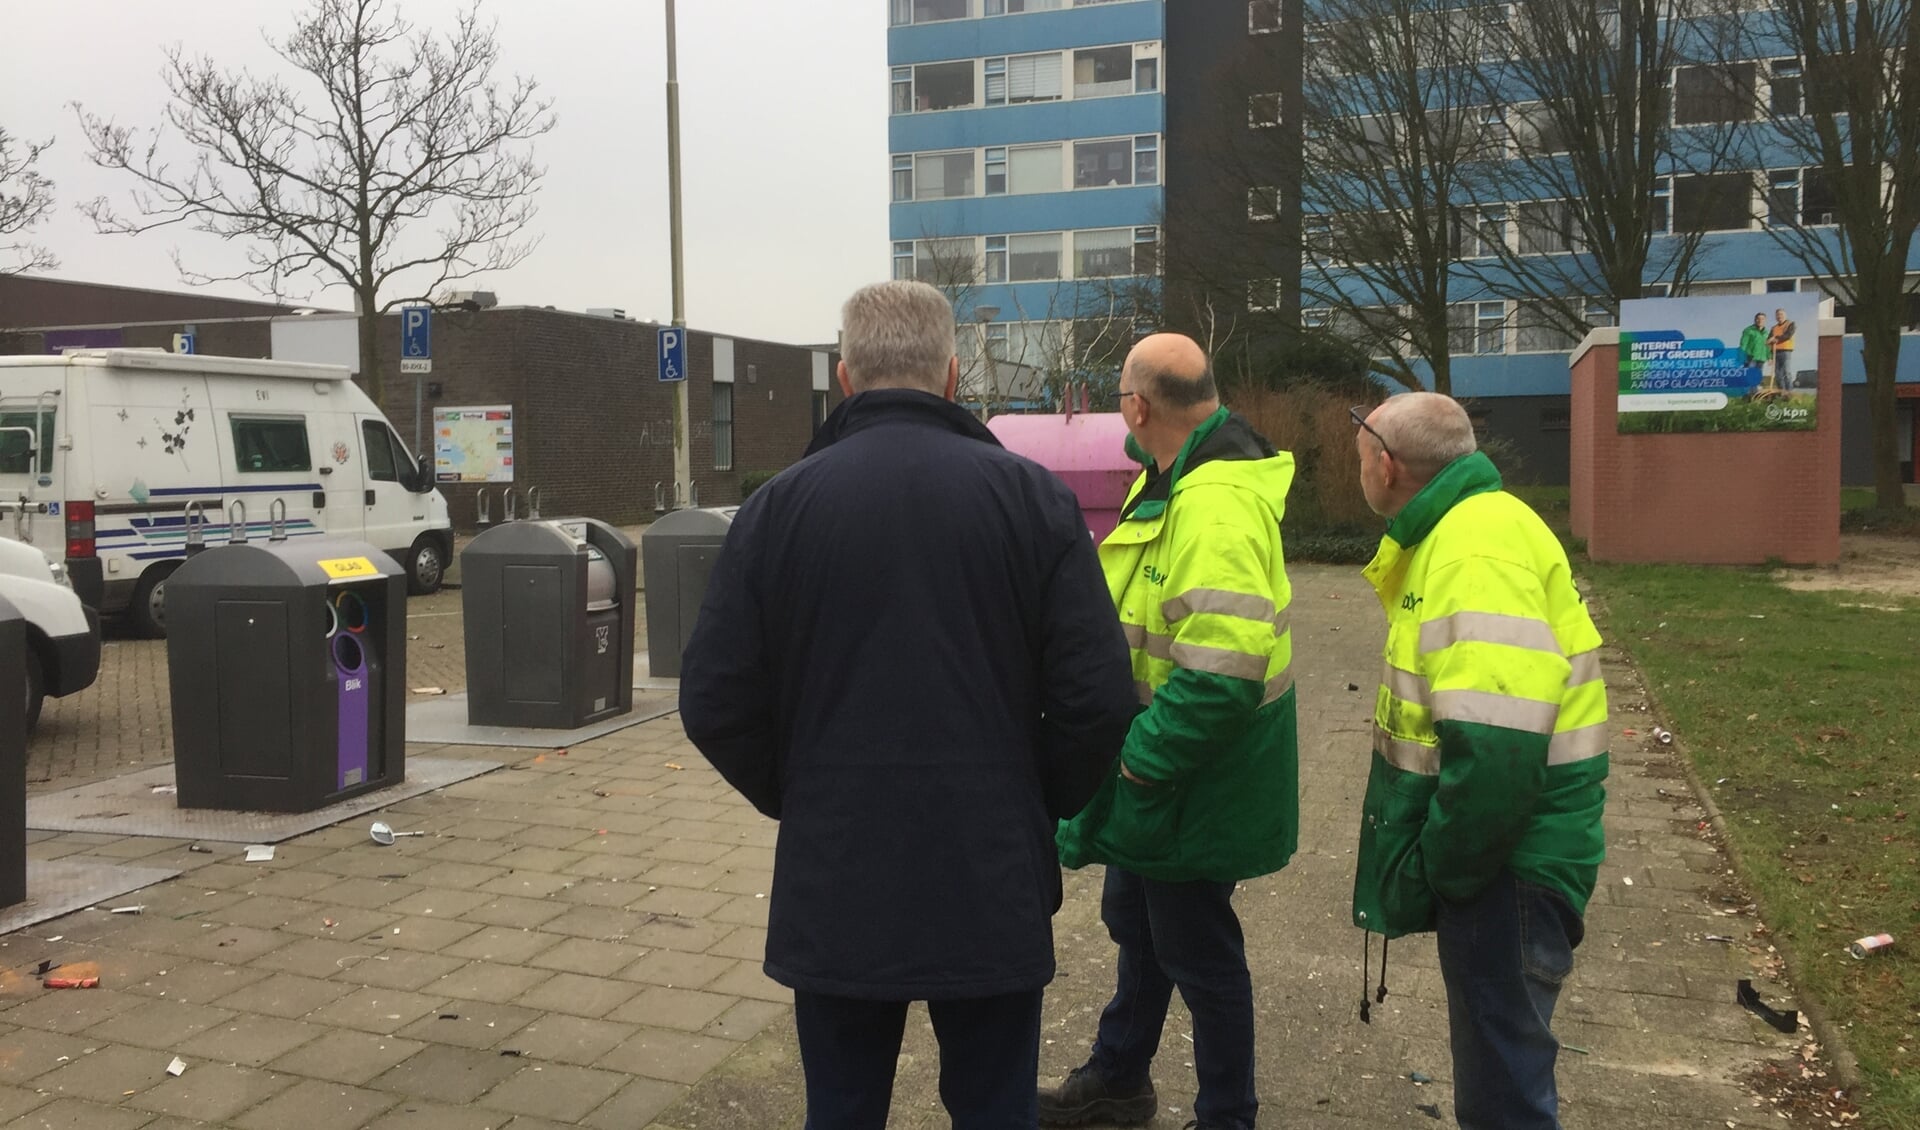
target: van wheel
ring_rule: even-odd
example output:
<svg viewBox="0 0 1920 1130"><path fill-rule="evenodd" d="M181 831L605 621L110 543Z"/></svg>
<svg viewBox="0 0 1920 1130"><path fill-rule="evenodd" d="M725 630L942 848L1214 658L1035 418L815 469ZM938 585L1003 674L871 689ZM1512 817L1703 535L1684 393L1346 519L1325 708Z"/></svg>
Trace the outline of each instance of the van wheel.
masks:
<svg viewBox="0 0 1920 1130"><path fill-rule="evenodd" d="M409 593L413 595L429 595L438 591L443 583L447 564L445 551L438 537L428 534L418 538L409 551L406 562L406 569L409 585Z"/></svg>
<svg viewBox="0 0 1920 1130"><path fill-rule="evenodd" d="M34 730L40 717L44 700L44 679L38 655L30 647L24 657L25 677L25 707L26 729L30 733Z"/></svg>
<svg viewBox="0 0 1920 1130"><path fill-rule="evenodd" d="M158 639L166 637L165 596L165 582L178 565L155 565L146 570L134 591L128 613L136 633L142 637Z"/></svg>

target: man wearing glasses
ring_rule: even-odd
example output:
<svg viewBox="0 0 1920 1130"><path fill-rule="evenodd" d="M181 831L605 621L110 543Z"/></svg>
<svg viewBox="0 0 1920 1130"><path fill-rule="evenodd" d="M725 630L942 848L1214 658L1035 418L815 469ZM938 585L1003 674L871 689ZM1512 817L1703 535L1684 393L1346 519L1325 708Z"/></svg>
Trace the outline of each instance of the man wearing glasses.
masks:
<svg viewBox="0 0 1920 1130"><path fill-rule="evenodd" d="M1390 524L1366 576L1378 592L1389 621L1383 680L1376 707L1355 885L1354 924L1388 938L1434 929L1448 1004L1457 1121L1462 1130L1557 1130L1556 1041L1549 1027L1561 983L1570 970L1604 848L1602 830L1608 727L1597 632L1574 585L1562 544L1526 505L1504 491L1496 467L1477 449L1471 420L1457 402L1441 394L1413 393L1394 397L1368 414L1354 408L1361 483L1369 505ZM1373 1002L1362 996L1361 1017L1386 993L1384 945L1380 989Z"/></svg>
<svg viewBox="0 0 1920 1130"><path fill-rule="evenodd" d="M1199 1085L1191 1128L1248 1130L1256 1121L1254 1011L1242 930L1231 900L1237 881L1278 871L1293 855L1298 829L1297 745L1289 623L1290 588L1282 559L1280 524L1295 463L1220 403L1207 357L1191 338L1160 333L1141 340L1120 373L1120 409L1129 430L1128 453L1145 468L1098 555L1131 649L1132 670L1143 711L1134 719L1115 769L1083 813L1062 825L1058 843L1065 866L1107 865L1101 916L1118 948L1117 988L1100 1020L1091 1058L1060 1085L1039 1094L1042 1125L1139 1124L1153 1118L1159 1103L1149 1074L1173 990L1178 987L1193 1018L1193 1059Z"/></svg>

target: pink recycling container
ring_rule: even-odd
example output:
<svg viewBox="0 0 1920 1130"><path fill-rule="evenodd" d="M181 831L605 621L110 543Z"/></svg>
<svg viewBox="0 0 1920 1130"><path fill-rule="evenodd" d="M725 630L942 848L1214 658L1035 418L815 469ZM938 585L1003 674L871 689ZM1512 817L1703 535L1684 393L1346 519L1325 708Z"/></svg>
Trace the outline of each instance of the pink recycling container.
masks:
<svg viewBox="0 0 1920 1130"><path fill-rule="evenodd" d="M990 419L987 426L1007 449L1037 462L1057 475L1077 496L1085 522L1096 541L1105 538L1116 525L1129 488L1142 469L1123 450L1128 431L1120 413L1077 413L1070 415L1005 414Z"/></svg>

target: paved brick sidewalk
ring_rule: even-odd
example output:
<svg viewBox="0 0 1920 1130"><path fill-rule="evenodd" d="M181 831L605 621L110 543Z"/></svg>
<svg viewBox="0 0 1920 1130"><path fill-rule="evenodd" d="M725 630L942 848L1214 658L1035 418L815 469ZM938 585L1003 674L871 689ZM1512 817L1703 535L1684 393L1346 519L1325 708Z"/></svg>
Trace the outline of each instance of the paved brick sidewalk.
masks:
<svg viewBox="0 0 1920 1130"><path fill-rule="evenodd" d="M164 1130L193 1125L408 1130L458 1128L799 1127L802 1116L787 994L759 972L775 828L730 793L667 717L559 754L416 747L414 752L513 760L514 766L387 809L384 820L431 835L379 849L359 821L282 844L274 862L246 865L231 845L202 856L178 841L74 835L36 836L32 854L157 861L189 873L126 899L147 905L139 917L85 911L0 941L0 1121L10 1126ZM1433 1103L1451 1125L1441 992L1428 939L1395 944L1390 999L1367 1028L1356 1023L1359 934L1345 923L1380 612L1350 570L1299 569L1295 620L1301 664L1304 825L1301 856L1281 875L1246 884L1241 900L1257 987L1264 1123L1318 1127L1434 1125L1418 1106ZM1720 914L1721 857L1692 831L1699 816L1668 752L1621 741L1609 811L1609 860L1562 1009L1561 1036L1589 1054L1568 1054L1562 1075L1570 1130L1630 1121L1637 1130L1780 1124L1736 1085L1740 1072L1788 1043L1731 1004L1733 980L1747 970L1751 919ZM1112 949L1098 923L1098 871L1071 874L1057 929L1061 976L1048 995L1043 1067L1056 1074L1080 1061L1112 975ZM894 1126L940 1126L931 1039L916 1020L903 1061ZM1156 1125L1181 1126L1191 1103L1189 1026L1176 1014L1156 1074L1167 1107ZM44 991L29 971L46 960L99 963L102 989ZM1630 687L1615 691L1621 725L1636 725ZM178 1079L164 1073L174 1054L189 1064ZM1792 993L1762 981L1770 1000ZM1439 1081L1416 1088L1413 1069Z"/></svg>
<svg viewBox="0 0 1920 1130"><path fill-rule="evenodd" d="M774 827L724 796L716 775L686 753L676 722L666 718L560 754L415 747L418 752L522 759L512 767L384 810L383 820L430 835L377 848L360 820L281 845L272 863L246 865L232 844L202 856L178 841L75 835L35 836L34 858L77 856L162 862L190 873L125 899L147 906L139 917L84 911L0 941L0 1120L13 1127L158 1128L204 1123L247 1128L621 1128L641 1126L784 1010L787 995L759 972ZM97 963L103 986L92 991L45 991L29 972L42 960ZM164 1072L174 1054L190 1065L178 1079Z"/></svg>
<svg viewBox="0 0 1920 1130"><path fill-rule="evenodd" d="M1377 601L1352 569L1297 568L1294 621L1300 677L1303 823L1300 854L1282 874L1244 884L1239 898L1256 990L1262 1125L1339 1128L1453 1126L1443 992L1430 936L1393 943L1389 998L1369 1026L1359 1025L1360 933L1348 924L1354 853L1369 747L1369 718L1384 623ZM1630 1125L1636 1130L1780 1126L1737 1082L1747 1068L1793 1045L1733 1004L1734 981L1751 976L1768 1000L1792 1000L1791 990L1764 979L1764 941L1753 937L1754 921L1723 900L1725 861L1695 828L1701 817L1671 751L1645 743L1644 700L1634 675L1612 657L1607 665L1617 729L1637 731L1616 741L1608 813L1608 854L1556 1027L1565 1043L1585 1050L1562 1055L1563 1123L1571 1130ZM1056 1078L1084 1060L1098 1014L1112 988L1113 949L1098 918L1099 870L1068 874L1066 904L1055 920L1060 974L1047 997L1042 1069ZM662 1118L657 1128L799 1127L803 1109L790 1022L770 1027ZM894 1105L895 1128L945 1127L937 1096L937 1053L924 1018L912 1020ZM1191 1024L1177 1002L1154 1073L1164 1106L1155 1126L1179 1127L1192 1115ZM1408 1077L1415 1070L1437 1082L1417 1087ZM1707 934L1736 937L1733 945L1703 940Z"/></svg>

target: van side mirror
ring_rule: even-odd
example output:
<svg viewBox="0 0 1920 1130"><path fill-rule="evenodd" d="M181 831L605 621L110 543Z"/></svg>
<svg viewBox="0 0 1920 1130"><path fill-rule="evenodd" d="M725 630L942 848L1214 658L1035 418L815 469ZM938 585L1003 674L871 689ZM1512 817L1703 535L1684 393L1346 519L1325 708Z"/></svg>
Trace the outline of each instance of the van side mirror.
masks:
<svg viewBox="0 0 1920 1130"><path fill-rule="evenodd" d="M414 486L415 493L429 493L434 489L433 460L430 455L424 454L417 457L416 475Z"/></svg>

